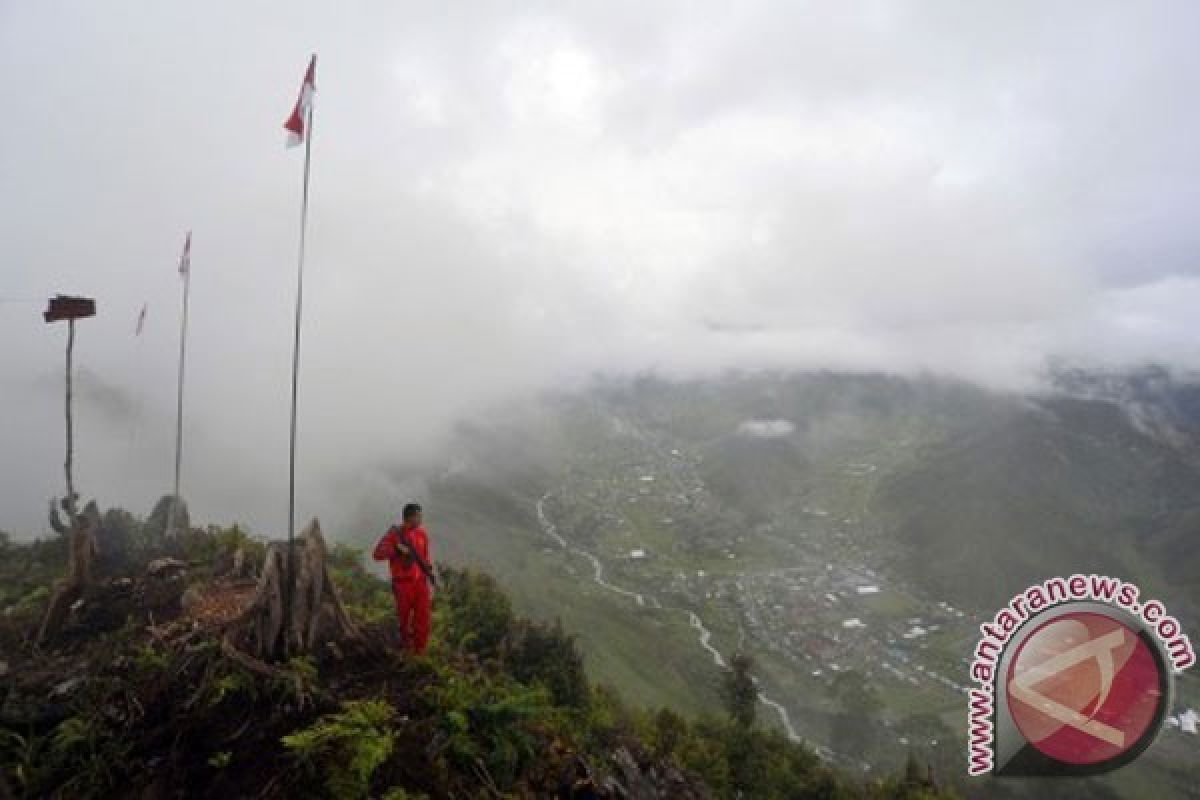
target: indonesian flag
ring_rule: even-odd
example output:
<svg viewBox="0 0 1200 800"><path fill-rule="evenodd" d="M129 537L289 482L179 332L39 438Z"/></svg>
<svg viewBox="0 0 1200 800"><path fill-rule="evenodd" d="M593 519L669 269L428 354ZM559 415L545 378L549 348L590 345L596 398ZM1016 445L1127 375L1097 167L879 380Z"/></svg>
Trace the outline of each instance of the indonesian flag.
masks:
<svg viewBox="0 0 1200 800"><path fill-rule="evenodd" d="M315 76L316 54L310 60L296 104L290 116L284 123L284 127L288 132L287 147L294 147L304 143L307 135L307 128L313 97L315 93Z"/></svg>
<svg viewBox="0 0 1200 800"><path fill-rule="evenodd" d="M143 330L146 317L148 304L144 303L138 315L135 332L135 336L140 336Z"/></svg>
<svg viewBox="0 0 1200 800"><path fill-rule="evenodd" d="M179 272L181 276L187 276L190 272L191 231L188 231L179 264Z"/></svg>

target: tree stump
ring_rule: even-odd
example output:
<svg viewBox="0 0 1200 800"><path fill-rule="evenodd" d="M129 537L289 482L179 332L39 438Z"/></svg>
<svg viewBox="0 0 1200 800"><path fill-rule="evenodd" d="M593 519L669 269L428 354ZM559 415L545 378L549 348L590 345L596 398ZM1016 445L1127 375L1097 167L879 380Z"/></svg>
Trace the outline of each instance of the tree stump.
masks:
<svg viewBox="0 0 1200 800"><path fill-rule="evenodd" d="M236 651L259 662L278 661L284 657L312 653L319 643L362 639L361 633L347 615L328 572L325 541L318 520L313 518L296 543L295 573L293 585L291 626L286 628L283 611L286 582L287 543L273 542L267 548L263 569L250 605L242 615L231 624L225 635L225 652Z"/></svg>
<svg viewBox="0 0 1200 800"><path fill-rule="evenodd" d="M180 548L178 534L191 531L191 521L186 501L183 498L168 494L161 496L142 525L142 538L151 552L167 551L178 552ZM174 520L170 517L174 508ZM170 529L173 524L174 532Z"/></svg>
<svg viewBox="0 0 1200 800"><path fill-rule="evenodd" d="M37 645L42 644L58 633L72 605L91 587L93 579L93 564L98 551L96 534L102 521L95 501L89 503L81 514L75 515L71 514L72 503L65 499L61 505L68 514L69 526L63 524L55 508L51 504L50 523L54 530L69 536L67 575L57 583L51 597L37 637Z"/></svg>

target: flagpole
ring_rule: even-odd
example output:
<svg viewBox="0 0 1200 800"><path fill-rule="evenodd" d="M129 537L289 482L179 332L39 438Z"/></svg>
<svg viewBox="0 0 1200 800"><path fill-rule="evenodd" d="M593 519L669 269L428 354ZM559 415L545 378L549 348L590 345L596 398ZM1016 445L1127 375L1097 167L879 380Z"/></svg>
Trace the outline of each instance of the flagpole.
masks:
<svg viewBox="0 0 1200 800"><path fill-rule="evenodd" d="M186 354L186 342L188 319L190 284L190 231L188 237L187 269L183 271L183 285L179 361L178 368L176 438L173 493L167 528L168 536L174 535L177 516L177 507L180 499L183 407Z"/></svg>
<svg viewBox="0 0 1200 800"><path fill-rule="evenodd" d="M136 403L130 425L128 445L127 460L132 463L137 430L145 402L144 389L141 389L136 398ZM144 303L135 330L135 337L138 341L135 359L139 364L142 360L143 342L142 331L148 304Z"/></svg>
<svg viewBox="0 0 1200 800"><path fill-rule="evenodd" d="M295 475L297 428L298 380L300 353L306 232L309 197L309 181L313 127L313 102L308 102L304 131L305 151L298 258L292 373L289 463L288 537L285 589L283 600L284 637L283 649L285 657L289 654L293 599L295 562L294 552L295 504ZM315 54L311 63L315 65Z"/></svg>

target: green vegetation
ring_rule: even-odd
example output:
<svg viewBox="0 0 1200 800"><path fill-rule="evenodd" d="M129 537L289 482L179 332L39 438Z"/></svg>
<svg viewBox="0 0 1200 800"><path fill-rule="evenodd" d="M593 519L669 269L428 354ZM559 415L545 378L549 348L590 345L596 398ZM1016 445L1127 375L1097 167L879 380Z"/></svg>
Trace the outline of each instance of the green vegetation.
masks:
<svg viewBox="0 0 1200 800"><path fill-rule="evenodd" d="M323 716L310 726L281 738L283 745L294 753L303 766L316 775L323 777L331 796L351 800L368 796L372 774L391 756L395 748L396 734L393 724L395 710L386 702L375 700L346 702L341 711Z"/></svg>
<svg viewBox="0 0 1200 800"><path fill-rule="evenodd" d="M723 684L723 695L731 720L740 727L747 730L753 727L758 703L758 692L751 673L753 662L750 657L742 653L738 653L731 660L730 668L725 673Z"/></svg>
<svg viewBox="0 0 1200 800"><path fill-rule="evenodd" d="M611 688L588 683L578 642L561 624L536 622L517 615L494 579L479 571L444 569L436 604L435 641L427 657L403 658L398 652L326 648L259 674L224 656L213 632L157 615L151 628L143 610L132 606L103 632L72 640L70 654L29 650L16 626L5 627L2 645L14 656L0 703L0 788L16 796L126 797L186 792L192 796L404 798L548 796L583 763L594 785L657 785L675 797L699 797L706 787L717 797L808 798L879 798L942 797L933 786L900 777L861 783L822 764L810 750L755 724L756 697L748 659L738 659L726 677L729 717L689 718L670 710L630 708ZM364 571L359 552L339 546L331 552L332 573L347 606L372 640L386 640L392 624L389 585ZM235 551L253 549L257 543L239 528L195 530L171 546L191 559L194 572L174 589L220 579L219 566ZM5 545L12 559L0 568L0 580L7 587L19 582L14 569L46 544ZM127 561L129 576L108 575L96 592L144 580ZM17 591L34 610L46 601L23 584Z"/></svg>

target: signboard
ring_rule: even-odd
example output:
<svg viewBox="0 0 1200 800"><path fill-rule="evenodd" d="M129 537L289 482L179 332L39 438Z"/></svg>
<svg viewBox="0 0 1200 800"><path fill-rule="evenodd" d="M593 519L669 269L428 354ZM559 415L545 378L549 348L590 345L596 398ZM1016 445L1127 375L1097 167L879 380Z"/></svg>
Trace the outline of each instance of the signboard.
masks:
<svg viewBox="0 0 1200 800"><path fill-rule="evenodd" d="M91 298L69 296L60 294L49 300L47 309L43 314L46 323L50 323L55 321L79 319L96 316L95 300Z"/></svg>

